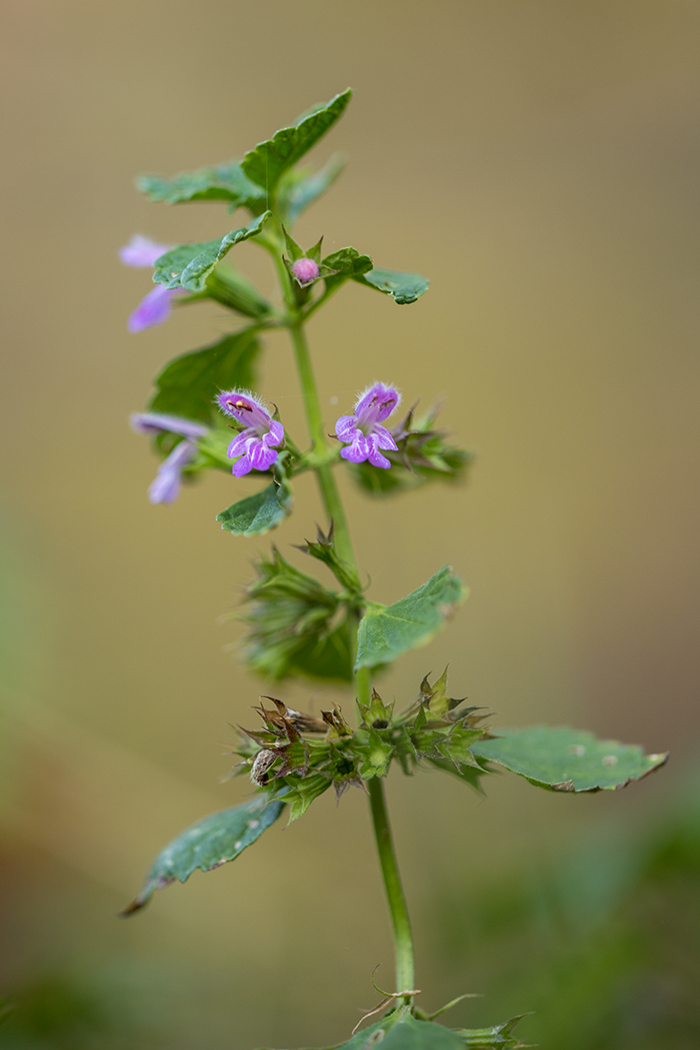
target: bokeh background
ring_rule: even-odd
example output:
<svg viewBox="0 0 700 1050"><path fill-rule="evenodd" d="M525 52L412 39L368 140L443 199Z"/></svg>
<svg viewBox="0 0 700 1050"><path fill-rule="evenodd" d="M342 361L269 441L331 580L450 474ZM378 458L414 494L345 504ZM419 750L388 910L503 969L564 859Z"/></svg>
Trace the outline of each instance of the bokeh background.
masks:
<svg viewBox="0 0 700 1050"><path fill-rule="evenodd" d="M218 529L213 516L233 499L233 480L212 475L169 508L149 506L145 494L155 466L146 442L128 430L127 416L145 405L151 377L166 358L212 341L232 323L213 303L178 312L165 327L129 337L125 318L149 286L147 273L122 269L115 252L136 230L162 241L207 240L231 227L223 203L168 209L142 200L131 184L137 171L174 172L235 157L309 107L352 84L357 94L344 118L312 156L318 163L340 148L351 162L333 192L302 219L299 239L369 251L379 265L422 272L433 280L429 295L407 308L353 285L313 322L311 336L328 420L374 377L398 382L408 401L445 396L445 424L479 455L468 487L428 489L379 505L345 487L359 554L378 600L395 601L449 561L472 587L469 602L431 647L408 655L384 678L383 695L411 701L423 675L450 662L453 691L497 712L502 723L567 722L674 754L667 769L621 793L579 797L546 794L511 776L490 778L486 801L444 776L390 777L389 794L416 934L424 1006L431 1010L464 991L484 994L453 1011L453 1024L488 1024L531 1009L522 1037L546 1047L585 1050L699 1046L700 818L698 675L698 169L700 158L700 9L689 0L400 0L340 2L245 0L1 0L3 475L0 527L2 646L2 986L14 1009L0 1030L1 1048L237 1049L338 1043L376 998L369 976L391 985L391 945L364 798L358 790L336 804L327 794L288 831L277 825L237 863L161 893L142 915L118 920L156 850L189 822L243 798L245 783L219 781L229 768L230 723L244 721L262 686L235 662L232 611L255 552L274 538L284 552L312 532L320 511L311 482L299 485L296 514L272 538L240 542ZM304 424L287 344L279 333L268 340L263 389L298 433ZM297 684L277 691L296 707L352 698ZM246 244L236 254L266 294L274 289L266 261Z"/></svg>

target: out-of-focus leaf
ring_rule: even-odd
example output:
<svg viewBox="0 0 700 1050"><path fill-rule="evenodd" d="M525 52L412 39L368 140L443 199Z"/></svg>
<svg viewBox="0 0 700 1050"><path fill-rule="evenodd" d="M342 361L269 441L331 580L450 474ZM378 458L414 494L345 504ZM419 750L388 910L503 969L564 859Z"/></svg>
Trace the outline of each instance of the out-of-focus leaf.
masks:
<svg viewBox="0 0 700 1050"><path fill-rule="evenodd" d="M304 156L332 126L343 113L353 93L348 89L342 93L299 118L296 124L276 132L272 139L260 143L245 155L241 167L246 176L269 193L273 192L282 174Z"/></svg>
<svg viewBox="0 0 700 1050"><path fill-rule="evenodd" d="M406 1008L399 1008L380 1021L365 1028L358 1032L347 1042L327 1049L330 1050L369 1050L381 1044L382 1050L464 1050L465 1042L463 1037L435 1022L416 1020ZM506 1044L484 1043L485 1047L501 1045L515 1047L517 1043Z"/></svg>
<svg viewBox="0 0 700 1050"><path fill-rule="evenodd" d="M205 167L191 172L182 172L171 178L166 178L156 175L143 175L137 178L136 186L153 200L170 204L203 200L225 200L231 202L232 208L236 206L247 206L256 212L262 209L266 196L264 190L248 179L238 162L232 161L209 167Z"/></svg>
<svg viewBox="0 0 700 1050"><path fill-rule="evenodd" d="M152 410L210 423L217 417L214 399L219 390L234 388L252 389L256 385L255 365L260 348L255 329L250 328L225 337L212 345L180 356L171 361L154 379L156 391L148 407Z"/></svg>
<svg viewBox="0 0 700 1050"><path fill-rule="evenodd" d="M356 668L371 667L388 663L410 649L426 643L443 624L456 606L466 599L468 592L464 585L451 571L450 566L444 566L429 581L406 597L389 606L371 605L359 624Z"/></svg>
<svg viewBox="0 0 700 1050"><path fill-rule="evenodd" d="M513 1029L527 1014L522 1014L512 1018L505 1022L488 1028L476 1029L457 1029L454 1033L462 1038L466 1047L471 1047L477 1050L486 1050L493 1047L502 1048L506 1050L514 1050L525 1045L512 1035Z"/></svg>
<svg viewBox="0 0 700 1050"><path fill-rule="evenodd" d="M239 501L217 515L216 520L220 522L223 529L237 535L248 537L263 534L278 526L291 512L293 500L292 488L287 479L283 477L280 481L276 480L260 492Z"/></svg>
<svg viewBox="0 0 700 1050"><path fill-rule="evenodd" d="M153 278L155 283L162 284L171 289L183 288L192 292L203 292L206 288L206 281L216 265L222 260L234 245L259 234L272 213L268 210L252 221L249 225L232 231L223 238L201 243L180 245L165 253L156 260Z"/></svg>
<svg viewBox="0 0 700 1050"><path fill-rule="evenodd" d="M328 590L315 579L297 570L273 548L272 558L263 560L258 565L258 578L247 589L245 600L248 609L242 618L250 627L244 650L245 658L250 665L268 677L278 680L300 673L310 677L346 681L352 680L350 613L337 592Z"/></svg>
<svg viewBox="0 0 700 1050"><path fill-rule="evenodd" d="M143 888L136 898L123 910L122 915L129 915L143 907L156 889L162 888L177 880L183 884L196 869L206 872L235 859L245 848L253 843L280 816L285 803L281 799L271 800L270 793L260 793L241 805L215 813L197 822L170 842L156 858L149 871Z"/></svg>
<svg viewBox="0 0 700 1050"><path fill-rule="evenodd" d="M243 275L228 265L216 266L207 279L205 291L194 296L185 302L203 297L210 298L243 315L258 320L265 318L273 311L271 303L264 298L253 284Z"/></svg>
<svg viewBox="0 0 700 1050"><path fill-rule="evenodd" d="M418 274L408 273L376 267L363 274L357 275L354 279L385 294L389 295L399 305L414 303L419 296L423 295L429 289L429 281Z"/></svg>
<svg viewBox="0 0 700 1050"><path fill-rule="evenodd" d="M475 755L494 762L527 779L535 785L558 791L583 792L618 789L645 776L666 762L668 754L646 755L640 746L622 744L615 741L597 739L592 733L564 727L535 726L521 729L499 729L496 738L476 742L471 749Z"/></svg>
<svg viewBox="0 0 700 1050"><path fill-rule="evenodd" d="M286 222L291 226L296 222L300 214L326 192L345 167L345 158L336 154L317 172L291 179L287 186L287 178L297 173L291 171L280 188L280 206Z"/></svg>

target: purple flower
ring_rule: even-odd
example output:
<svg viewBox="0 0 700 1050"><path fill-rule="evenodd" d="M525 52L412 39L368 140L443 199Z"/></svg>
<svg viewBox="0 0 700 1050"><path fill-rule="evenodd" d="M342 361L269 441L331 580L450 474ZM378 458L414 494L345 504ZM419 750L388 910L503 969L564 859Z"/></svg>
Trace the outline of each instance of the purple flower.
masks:
<svg viewBox="0 0 700 1050"><path fill-rule="evenodd" d="M173 298L179 293L180 289L169 289L162 285L156 285L143 299L128 319L128 330L133 333L139 332L147 328L164 322L170 316ZM127 265L137 267L152 267L160 256L170 250L170 246L156 243L140 235L134 235L129 243L119 250L120 260Z"/></svg>
<svg viewBox="0 0 700 1050"><path fill-rule="evenodd" d="M392 463L379 450L397 450L396 442L387 428L382 425L399 404L401 399L398 391L393 387L377 382L361 394L354 408L354 414L350 416L341 416L336 423L336 435L341 442L349 446L341 450L341 456L353 463L360 463L367 460L375 467L390 468Z"/></svg>
<svg viewBox="0 0 700 1050"><path fill-rule="evenodd" d="M160 413L139 413L131 416L131 425L136 431L147 434L172 433L183 436L184 440L178 443L170 454L160 465L155 479L149 488L148 493L150 502L154 504L161 503L169 504L175 501L180 492L182 480L182 471L191 461L197 452L196 439L208 434L208 428L191 420Z"/></svg>
<svg viewBox="0 0 700 1050"><path fill-rule="evenodd" d="M278 453L271 446L279 446L284 438L284 429L281 423L273 419L262 401L251 392L235 390L221 392L216 399L221 410L245 426L245 429L232 440L227 451L228 458L239 457L233 465L232 472L236 477L240 477L252 470L265 471L276 461Z"/></svg>
<svg viewBox="0 0 700 1050"><path fill-rule="evenodd" d="M317 279L320 271L318 264L312 259L303 257L296 260L291 267L291 272L302 286L309 283Z"/></svg>
<svg viewBox="0 0 700 1050"><path fill-rule="evenodd" d="M134 430L146 434L151 434L171 432L193 440L205 436L208 432L208 428L202 424L177 416L153 412L151 413L138 413L131 416L130 421Z"/></svg>

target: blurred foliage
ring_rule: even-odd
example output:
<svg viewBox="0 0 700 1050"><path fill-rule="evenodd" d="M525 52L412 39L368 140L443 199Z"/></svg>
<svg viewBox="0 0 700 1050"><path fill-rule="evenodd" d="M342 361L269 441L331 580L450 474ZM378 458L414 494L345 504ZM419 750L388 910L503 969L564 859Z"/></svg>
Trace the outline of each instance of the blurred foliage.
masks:
<svg viewBox="0 0 700 1050"><path fill-rule="evenodd" d="M464 957L475 960L467 976L472 988L484 993L489 1016L501 1009L513 1011L526 1004L535 1014L522 1023L522 1039L556 1050L658 1050L662 1047L690 1050L700 1046L700 903L697 890L700 873L700 783L696 783L650 819L630 828L619 823L596 826L587 841L565 859L547 861L536 868L511 870L466 895L458 886L440 885L433 894L433 949L453 981L455 967L464 972Z"/></svg>

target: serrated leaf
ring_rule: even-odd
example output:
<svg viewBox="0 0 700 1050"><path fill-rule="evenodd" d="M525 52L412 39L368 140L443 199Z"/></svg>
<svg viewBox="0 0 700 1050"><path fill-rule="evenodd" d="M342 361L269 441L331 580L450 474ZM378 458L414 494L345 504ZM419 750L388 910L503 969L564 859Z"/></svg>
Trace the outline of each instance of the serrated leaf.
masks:
<svg viewBox="0 0 700 1050"><path fill-rule="evenodd" d="M195 823L170 842L157 856L149 871L143 888L137 897L123 910L122 915L129 915L143 907L155 891L177 880L184 883L195 870L209 871L233 860L279 818L285 804L281 799L271 800L270 793L260 793L243 804L213 814Z"/></svg>
<svg viewBox="0 0 700 1050"><path fill-rule="evenodd" d="M274 481L260 492L239 501L217 515L216 520L220 522L223 529L235 535L249 537L263 534L278 526L292 511L293 495L291 486L286 478L279 481Z"/></svg>
<svg viewBox="0 0 700 1050"><path fill-rule="evenodd" d="M212 345L180 356L171 361L154 379L156 391L148 407L152 410L210 423L218 414L213 403L215 395L222 389L239 388L250 389L255 387L255 366L260 347L255 330L250 328L225 337Z"/></svg>
<svg viewBox="0 0 700 1050"><path fill-rule="evenodd" d="M429 281L418 274L396 271L376 267L371 270L354 278L359 282L390 296L400 305L413 303L429 289Z"/></svg>
<svg viewBox="0 0 700 1050"><path fill-rule="evenodd" d="M207 277L211 274L218 262L222 260L234 245L259 234L272 213L268 210L251 222L248 226L237 228L222 238L207 242L177 246L158 258L156 262L153 277L155 283L164 285L171 290L181 287L195 293L205 291Z"/></svg>
<svg viewBox="0 0 700 1050"><path fill-rule="evenodd" d="M455 607L466 599L468 592L461 581L451 571L450 566L444 566L429 581L406 597L389 606L371 606L359 624L356 669L389 663L403 653L427 642L442 625Z"/></svg>
<svg viewBox="0 0 700 1050"><path fill-rule="evenodd" d="M232 161L217 165L198 169L192 172L182 172L171 178L154 175L142 175L136 179L137 188L149 196L152 200L169 204L203 200L227 200L234 206L246 206L258 211L265 200L265 191L248 179L238 162Z"/></svg>
<svg viewBox="0 0 700 1050"><path fill-rule="evenodd" d="M475 755L494 762L527 779L535 785L558 791L583 792L619 789L662 766L668 758L667 754L646 755L640 746L598 739L590 732L563 727L535 726L521 729L498 729L496 738L477 742L471 749Z"/></svg>
<svg viewBox="0 0 700 1050"><path fill-rule="evenodd" d="M345 166L345 158L336 154L319 171L294 180L289 187L282 187L280 204L287 223L291 226L296 222L300 214L328 190Z"/></svg>
<svg viewBox="0 0 700 1050"><path fill-rule="evenodd" d="M296 124L278 131L272 139L260 143L245 155L241 167L245 175L268 193L272 193L283 173L302 158L320 139L341 116L351 97L353 91L347 90L300 118Z"/></svg>

